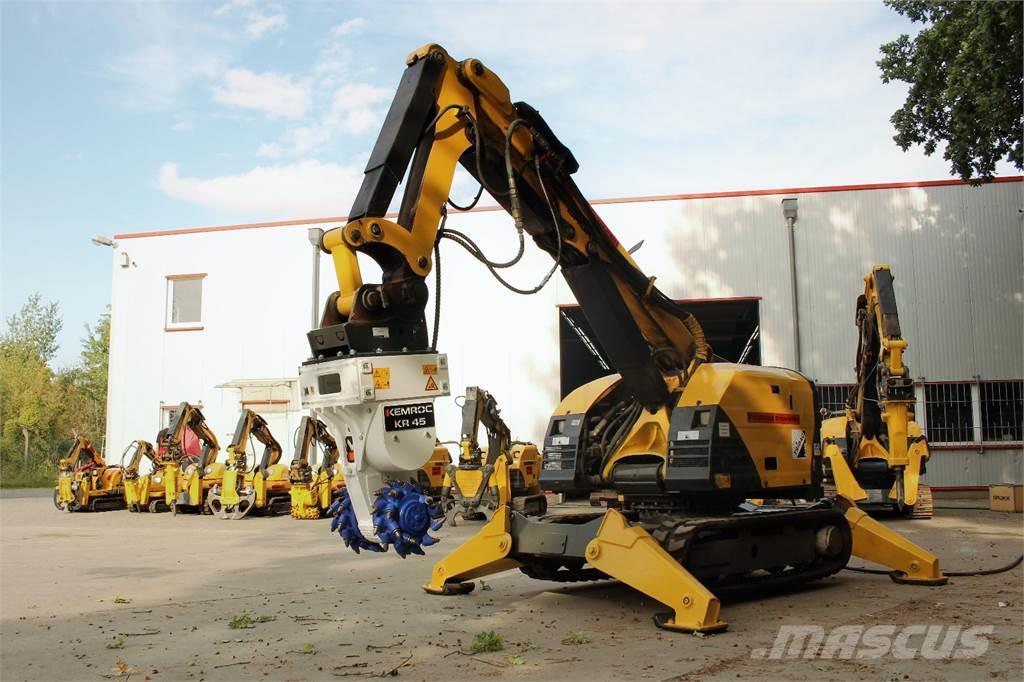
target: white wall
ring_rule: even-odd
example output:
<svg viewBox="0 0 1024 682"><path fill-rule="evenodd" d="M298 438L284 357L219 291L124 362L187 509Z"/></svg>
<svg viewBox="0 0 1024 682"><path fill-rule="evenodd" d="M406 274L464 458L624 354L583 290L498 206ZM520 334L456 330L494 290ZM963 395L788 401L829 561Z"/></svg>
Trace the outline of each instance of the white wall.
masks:
<svg viewBox="0 0 1024 682"><path fill-rule="evenodd" d="M874 262L888 262L894 270L904 333L911 345L906 359L916 376L930 379L1024 378L1021 218L1021 182L975 188L952 186L798 194L797 251L804 371L823 384L851 381L856 341L853 313L863 276ZM155 438L161 402L202 401L208 420L227 443L240 409L238 390L215 387L239 379L292 379L309 352L305 337L310 321L311 248L302 225L120 239L114 258L108 444L115 455L134 438ZM626 247L644 239L635 260L674 299L760 296L762 363L793 367L788 251L779 194L756 196L601 204L598 211ZM453 391L479 384L495 394L515 437L539 441L550 412L559 399L557 304L574 302L570 291L558 273L541 293L524 298L504 290L482 266L451 242L442 242L442 320L438 349L449 354ZM202 332L164 332L166 275L205 272ZM497 210L451 215L448 224L473 236L491 258L503 260L516 252L516 240L510 217ZM529 243L525 259L507 275L519 286L533 286L550 267L550 259ZM454 397L438 400L439 437L457 439L460 420ZM321 299L337 288L329 257L321 258ZM975 474L944 465L954 484L969 485ZM378 281L379 271L362 257L365 281ZM288 460L291 456L292 433L277 433ZM1003 451L1001 462L1020 462L1020 451ZM287 428L294 429L300 416L296 400ZM433 319L433 275L426 319ZM120 252L129 253L131 267L119 267ZM1001 463L984 471L1003 472Z"/></svg>

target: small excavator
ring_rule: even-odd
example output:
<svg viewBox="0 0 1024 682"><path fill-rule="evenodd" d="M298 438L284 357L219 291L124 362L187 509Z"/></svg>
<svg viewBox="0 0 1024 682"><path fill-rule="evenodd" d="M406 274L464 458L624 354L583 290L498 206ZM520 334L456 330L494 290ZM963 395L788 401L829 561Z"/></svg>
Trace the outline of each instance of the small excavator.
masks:
<svg viewBox="0 0 1024 682"><path fill-rule="evenodd" d="M288 473L290 483L291 517L298 519L317 519L325 515L335 496L344 486L344 478L339 464L339 451L335 440L323 422L314 417L304 416L297 433L295 454ZM315 453L319 448L323 452L315 469L311 463L316 461Z"/></svg>
<svg viewBox="0 0 1024 682"><path fill-rule="evenodd" d="M512 441L509 428L501 417L496 400L492 394L480 387L468 387L463 398L462 409L462 427L459 462L448 466L440 496L446 513L446 522L454 526L458 517L468 520L489 520L497 509L505 505L528 516L539 516L547 511L547 502L539 484L541 457L535 445L527 442ZM480 426L486 429L488 445L482 448L477 440Z"/></svg>
<svg viewBox="0 0 1024 682"><path fill-rule="evenodd" d="M865 279L864 292L858 297L855 318L859 334L855 371L856 381L846 402L843 415L822 419L821 444L824 459L826 495L846 497L867 511L881 507L917 519L930 519L933 513L931 489L920 482L930 455L926 438L914 418L915 397L913 379L903 357L908 345L902 334L894 289L894 277L889 265L875 265Z"/></svg>
<svg viewBox="0 0 1024 682"><path fill-rule="evenodd" d="M207 495L206 504L209 512L222 519L239 520L253 511L273 515L286 513L290 506L290 492L289 469L279 463L283 450L271 432L265 418L250 409L242 409L232 441L227 447L228 457L221 481L214 484ZM248 468L248 444L253 437L264 446L262 456L250 472Z"/></svg>
<svg viewBox="0 0 1024 682"><path fill-rule="evenodd" d="M82 511L106 511L124 508L123 470L119 465L108 466L102 455L95 449L90 440L81 436L76 436L72 445L66 455L58 461L58 478L53 497L55 506L60 510L69 512Z"/></svg>
<svg viewBox="0 0 1024 682"><path fill-rule="evenodd" d="M164 497L164 478L161 470L164 463L150 442L141 439L132 442L125 450L122 456L122 462L124 479L124 494L126 506L130 512L148 511L153 513L170 511ZM140 471L143 458L151 462L151 473L141 476ZM123 464L130 451L131 455L127 465Z"/></svg>
<svg viewBox="0 0 1024 682"><path fill-rule="evenodd" d="M216 462L220 447L216 437L199 408L183 401L176 410L171 426L158 437L157 449L163 452L164 464L160 471L164 484L165 502L175 514L185 511L203 513L206 508L206 500L210 490L215 486L222 483L226 465ZM202 449L198 457L190 455L185 451L185 434L187 428L201 441Z"/></svg>
<svg viewBox="0 0 1024 682"><path fill-rule="evenodd" d="M444 520L444 510L416 484L415 472L427 461L436 442L434 399L450 394L449 361L426 326L427 277L439 263L439 243L452 240L477 260L505 287L520 294L535 293L559 270L590 323L615 375L582 387L552 415L547 432L558 434L560 468L596 472L602 487L618 493L619 505L601 512L531 518L503 504L474 536L436 563L425 591L441 595L467 594L475 579L516 568L532 578L561 582L618 579L668 607L654 622L668 630L707 633L725 630L718 595L765 592L792 587L838 573L853 555L888 567L898 582L933 585L946 583L935 556L866 515L849 498L822 499L822 457L817 443L820 424L813 382L796 370L717 362L698 321L639 268L574 182L579 163L534 107L512 99L503 81L478 59L455 60L439 45L429 44L412 53L374 147L346 223L324 232L320 246L332 256L339 289L328 297L320 325L306 334L312 356L298 368L302 404L353 444L343 460L346 489L332 508L332 528L353 551L424 554ZM460 164L512 218L520 249L510 262L490 259L468 235L445 225L453 177ZM543 280L531 288L516 286L500 275L524 253L526 234L555 261ZM610 419L607 411L624 401L630 404L612 439L583 427ZM363 283L359 254L380 265L381 283ZM388 213L400 182L405 189L397 215ZM783 500L782 504L750 505L749 499ZM593 458L595 465L576 468L577 457Z"/></svg>

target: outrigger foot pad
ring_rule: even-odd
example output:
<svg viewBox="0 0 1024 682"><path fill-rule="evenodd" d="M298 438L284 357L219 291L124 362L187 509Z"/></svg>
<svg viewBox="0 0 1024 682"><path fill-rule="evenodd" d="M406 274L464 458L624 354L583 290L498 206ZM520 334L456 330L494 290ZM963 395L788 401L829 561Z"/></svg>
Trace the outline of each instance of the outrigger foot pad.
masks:
<svg viewBox="0 0 1024 682"><path fill-rule="evenodd" d="M728 623L724 622L720 622L709 626L697 628L680 626L675 623L673 614L669 612L654 613L653 622L658 628L675 632L709 634L715 634L725 631L728 627Z"/></svg>
<svg viewBox="0 0 1024 682"><path fill-rule="evenodd" d="M461 582L453 581L444 583L440 590L427 583L422 586L425 591L430 594L448 596L455 596L469 594L475 589L475 583L471 581Z"/></svg>
<svg viewBox="0 0 1024 682"><path fill-rule="evenodd" d="M891 571L889 576L893 582L900 584L928 586L941 586L947 584L948 578L944 575L938 578L908 578L906 574L900 571Z"/></svg>

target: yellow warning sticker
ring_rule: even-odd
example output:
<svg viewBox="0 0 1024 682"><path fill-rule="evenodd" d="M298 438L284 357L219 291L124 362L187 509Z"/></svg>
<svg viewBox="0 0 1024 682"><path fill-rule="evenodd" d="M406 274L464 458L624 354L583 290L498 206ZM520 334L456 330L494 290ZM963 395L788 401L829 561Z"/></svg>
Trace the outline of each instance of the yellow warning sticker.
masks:
<svg viewBox="0 0 1024 682"><path fill-rule="evenodd" d="M426 391L435 391L439 390L437 385L433 377L434 376L428 376L425 388Z"/></svg>
<svg viewBox="0 0 1024 682"><path fill-rule="evenodd" d="M423 375L432 375L438 373L437 366L436 364L424 364L421 366Z"/></svg>
<svg viewBox="0 0 1024 682"><path fill-rule="evenodd" d="M390 369L387 367L373 368L373 380L375 389L390 389Z"/></svg>

